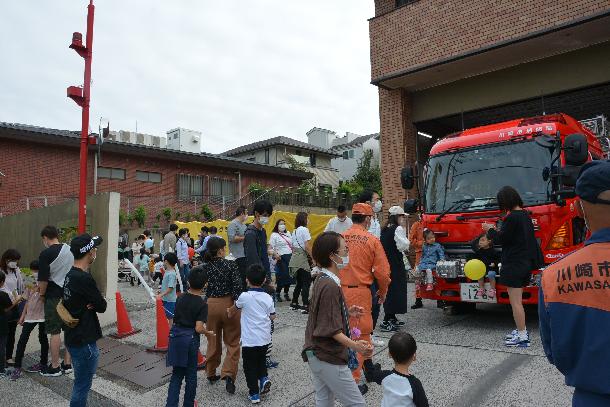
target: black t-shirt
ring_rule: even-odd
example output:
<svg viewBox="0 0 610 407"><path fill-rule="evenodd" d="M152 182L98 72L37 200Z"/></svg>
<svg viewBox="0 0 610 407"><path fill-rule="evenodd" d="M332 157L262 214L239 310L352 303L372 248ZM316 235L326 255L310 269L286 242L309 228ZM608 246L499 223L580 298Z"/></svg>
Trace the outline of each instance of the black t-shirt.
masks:
<svg viewBox="0 0 610 407"><path fill-rule="evenodd" d="M45 298L61 298L63 294L63 287L61 287L51 280L51 271L50 267L51 263L57 259L62 249L63 245L61 244L54 244L42 251L39 256L39 264L38 281L49 282L45 294Z"/></svg>
<svg viewBox="0 0 610 407"><path fill-rule="evenodd" d="M8 335L8 324L9 314L6 310L13 304L8 294L4 291L0 291L0 335Z"/></svg>
<svg viewBox="0 0 610 407"><path fill-rule="evenodd" d="M195 328L196 321L200 321L204 323L207 321L208 307L207 303L203 299L202 297L187 292L178 298L175 307L174 319L173 323L185 328Z"/></svg>
<svg viewBox="0 0 610 407"><path fill-rule="evenodd" d="M74 318L79 318L78 326L71 328L64 326L65 334L65 343L69 346L78 347L95 342L103 336L97 315L97 313L105 313L107 305L106 301L99 290L91 274L73 266L65 278L63 294L63 299L64 305ZM94 305L92 310L87 309L88 304Z"/></svg>

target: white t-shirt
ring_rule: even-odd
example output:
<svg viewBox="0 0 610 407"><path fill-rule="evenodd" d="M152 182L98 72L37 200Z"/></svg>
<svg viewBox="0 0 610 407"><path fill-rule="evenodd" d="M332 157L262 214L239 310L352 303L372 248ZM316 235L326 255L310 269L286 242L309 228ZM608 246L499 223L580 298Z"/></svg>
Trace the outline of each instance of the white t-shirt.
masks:
<svg viewBox="0 0 610 407"><path fill-rule="evenodd" d="M381 228L380 223L377 218L376 214L371 220L371 224L369 230L369 232L375 236L375 237L380 238L381 230Z"/></svg>
<svg viewBox="0 0 610 407"><path fill-rule="evenodd" d="M299 248L305 250L306 244L307 241L311 240L311 236L309 230L303 226L299 226L295 231L292 236L292 241L293 249Z"/></svg>
<svg viewBox="0 0 610 407"><path fill-rule="evenodd" d="M281 256L292 253L292 247L291 249L292 241L292 237L289 231L281 234L276 232L272 233L269 240L269 244L274 252Z"/></svg>
<svg viewBox="0 0 610 407"><path fill-rule="evenodd" d="M337 217L333 217L328 223L325 229L325 233L327 231L332 231L337 233L342 234L353 226L353 222L350 218L346 218L344 221L340 221Z"/></svg>
<svg viewBox="0 0 610 407"><path fill-rule="evenodd" d="M267 345L271 343L271 321L270 316L275 314L275 310L272 297L260 288L250 288L247 292L243 292L239 297L235 303L236 308L241 309L241 343L242 347L251 347Z"/></svg>

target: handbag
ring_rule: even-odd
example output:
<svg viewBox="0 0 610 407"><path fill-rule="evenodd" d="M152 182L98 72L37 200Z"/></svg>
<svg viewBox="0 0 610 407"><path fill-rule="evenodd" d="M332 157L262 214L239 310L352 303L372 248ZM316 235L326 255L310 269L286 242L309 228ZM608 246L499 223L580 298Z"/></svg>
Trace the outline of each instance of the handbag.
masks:
<svg viewBox="0 0 610 407"><path fill-rule="evenodd" d="M60 318L63 322L64 324L70 328L75 328L78 324L80 320L78 318L74 318L64 305L63 303L63 299L60 299L60 300L56 307L56 310Z"/></svg>

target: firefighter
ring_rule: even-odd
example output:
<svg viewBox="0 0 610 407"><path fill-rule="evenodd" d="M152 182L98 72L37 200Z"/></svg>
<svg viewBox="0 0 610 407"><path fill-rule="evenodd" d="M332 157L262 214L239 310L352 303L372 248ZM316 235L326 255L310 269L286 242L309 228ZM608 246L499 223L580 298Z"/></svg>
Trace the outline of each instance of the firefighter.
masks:
<svg viewBox="0 0 610 407"><path fill-rule="evenodd" d="M349 251L349 265L340 272L339 276L347 307L358 306L364 308L364 315L358 318L350 318L350 326L358 328L361 332L361 339L371 343L371 335L373 331L372 306L372 295L370 287L375 280L379 288L377 293L379 305L384 303L390 282L390 267L384 251L380 241L368 231L373 217L373 209L367 203L358 203L353 206L352 213L353 226L343 234ZM366 371L372 372L374 368L370 358L365 362L363 357L358 353L359 368L352 373L356 383L360 383L363 363ZM363 395L368 389L364 383L358 386Z"/></svg>
<svg viewBox="0 0 610 407"><path fill-rule="evenodd" d="M586 242L584 247L548 267L543 273L539 301L540 332L544 350L548 359L565 377L566 384L575 387L572 403L574 407L610 406L610 336L607 331L610 324L610 161L595 161L584 165L576 184L576 193L580 198L579 204L585 223L592 234Z"/></svg>

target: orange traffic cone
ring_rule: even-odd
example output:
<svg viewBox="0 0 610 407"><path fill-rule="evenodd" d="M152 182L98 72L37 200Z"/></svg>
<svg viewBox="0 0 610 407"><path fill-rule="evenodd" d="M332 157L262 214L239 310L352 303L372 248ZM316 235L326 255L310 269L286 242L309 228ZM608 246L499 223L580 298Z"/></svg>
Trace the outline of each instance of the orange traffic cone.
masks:
<svg viewBox="0 0 610 407"><path fill-rule="evenodd" d="M198 355L197 368L198 370L202 370L205 369L207 360L205 356L202 354L200 350L198 350Z"/></svg>
<svg viewBox="0 0 610 407"><path fill-rule="evenodd" d="M157 298L156 303L156 335L157 333L156 345L152 348L147 349L148 351L155 352L166 352L168 348L169 336L169 324L165 314L163 305L161 300Z"/></svg>
<svg viewBox="0 0 610 407"><path fill-rule="evenodd" d="M140 329L134 329L131 323L124 303L121 296L120 292L116 291L116 303L117 325L117 332L109 335L114 338L123 338L132 335L141 331Z"/></svg>

